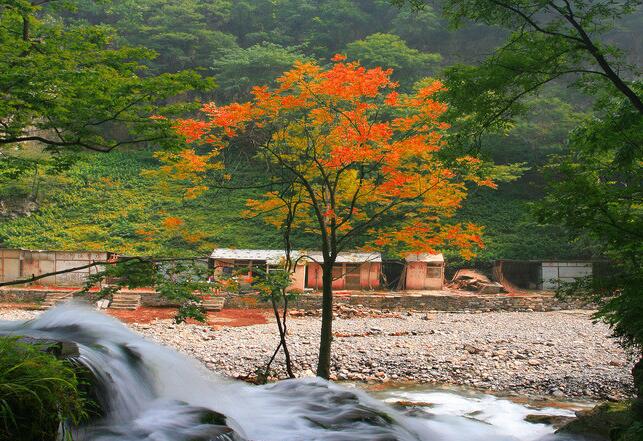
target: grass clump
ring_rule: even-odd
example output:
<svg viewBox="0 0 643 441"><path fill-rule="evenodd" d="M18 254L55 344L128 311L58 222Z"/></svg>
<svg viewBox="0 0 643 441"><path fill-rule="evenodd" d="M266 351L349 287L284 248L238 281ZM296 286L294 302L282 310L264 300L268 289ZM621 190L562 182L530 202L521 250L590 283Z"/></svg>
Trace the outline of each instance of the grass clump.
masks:
<svg viewBox="0 0 643 441"><path fill-rule="evenodd" d="M48 346L43 344L28 344L20 341L18 337L0 337L0 440L48 441L59 439L61 423L76 425L86 417L86 401L79 388L79 380L74 370L69 362L57 358L48 352ZM63 433L62 438L69 440L72 436Z"/></svg>

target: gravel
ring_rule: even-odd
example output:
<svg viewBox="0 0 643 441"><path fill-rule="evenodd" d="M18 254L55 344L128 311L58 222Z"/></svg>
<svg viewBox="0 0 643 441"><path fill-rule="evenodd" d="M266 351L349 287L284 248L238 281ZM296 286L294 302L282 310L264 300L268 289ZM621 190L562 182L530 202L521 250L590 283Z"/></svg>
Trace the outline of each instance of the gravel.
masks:
<svg viewBox="0 0 643 441"><path fill-rule="evenodd" d="M515 393L535 396L572 397L596 399L620 399L633 393L630 370L633 362L609 335L609 329L603 324L592 324L589 311L560 311L554 312L426 313L402 313L395 317L364 317L334 320L332 379L375 383L396 382L434 383L463 385L500 393ZM176 325L170 320L158 320L148 324L129 324L131 328L147 337L198 359L212 370L239 378L253 377L256 369L265 364L279 343L275 323L242 327L213 329L206 326L187 324ZM289 318L289 346L298 376L313 375L319 338L319 318L315 317ZM0 310L0 319L25 319L34 317L35 311ZM280 354L273 364L275 376L283 376L283 359Z"/></svg>

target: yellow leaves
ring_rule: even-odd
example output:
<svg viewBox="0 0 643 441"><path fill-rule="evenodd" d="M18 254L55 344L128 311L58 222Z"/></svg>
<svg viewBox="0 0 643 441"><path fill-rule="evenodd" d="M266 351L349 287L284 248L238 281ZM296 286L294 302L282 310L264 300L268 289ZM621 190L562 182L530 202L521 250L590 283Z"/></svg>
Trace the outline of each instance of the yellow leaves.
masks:
<svg viewBox="0 0 643 441"><path fill-rule="evenodd" d="M200 232L183 232L182 236L186 242L193 244L197 244L201 242L205 239L206 235Z"/></svg>
<svg viewBox="0 0 643 441"><path fill-rule="evenodd" d="M482 162L480 159L469 155L468 155L457 158L457 162L462 163L474 164L478 164Z"/></svg>
<svg viewBox="0 0 643 441"><path fill-rule="evenodd" d="M160 189L165 192L169 192L173 191L170 185L172 183L180 188L184 193L185 198L190 199L194 199L206 191L210 188L202 182L208 176L208 172L223 169L223 164L218 160L219 150L216 149L204 154L199 154L193 149L185 149L178 152L169 152L163 151L157 152L153 155L161 161L162 165L156 170L145 170L141 174L159 181Z"/></svg>
<svg viewBox="0 0 643 441"><path fill-rule="evenodd" d="M278 193L274 192L268 192L262 200L248 199L246 202L247 210L242 211L241 216L245 218L253 218L260 214L261 214L265 222L277 228L281 227L284 221L283 220L287 212L287 207L283 200L280 199Z"/></svg>
<svg viewBox="0 0 643 441"><path fill-rule="evenodd" d="M212 152L208 154L200 155L196 153L194 149L184 149L178 153L170 152L157 152L153 155L166 165L162 166L161 170L175 179L192 179L212 168L212 166L209 162L212 158L217 156L218 152ZM147 175L150 173L146 171Z"/></svg>
<svg viewBox="0 0 643 441"><path fill-rule="evenodd" d="M315 64L310 62L304 62L297 60L294 64L292 69L286 72L276 80L279 85L278 91L285 91L292 88L300 83L303 83L307 77L315 76L320 72L321 68Z"/></svg>
<svg viewBox="0 0 643 441"><path fill-rule="evenodd" d="M463 156L457 160L464 168L463 174L464 178L480 186L485 186L493 189L497 189L497 184L490 178L490 170L488 170L488 165L478 158L471 156Z"/></svg>
<svg viewBox="0 0 643 441"><path fill-rule="evenodd" d="M117 184L112 178L108 177L102 177L101 176L100 181L105 187L112 188L116 186Z"/></svg>
<svg viewBox="0 0 643 441"><path fill-rule="evenodd" d="M203 193L208 190L208 187L204 185L198 185L196 186L187 188L185 191L185 198L188 199L195 199L201 195Z"/></svg>
<svg viewBox="0 0 643 441"><path fill-rule="evenodd" d="M312 123L316 126L320 126L332 123L334 120L336 115L328 109L323 107L317 107L319 108L314 108L310 111L310 115L312 119Z"/></svg>
<svg viewBox="0 0 643 441"><path fill-rule="evenodd" d="M398 226L398 228L390 230L373 230L370 234L376 238L371 242L371 246L381 249L389 246L394 252L401 255L407 252L436 254L446 247L456 248L465 259L469 259L475 256L478 249L484 248L484 244L481 238L483 228L473 224L443 224L439 218L428 217L420 221L415 219L406 224Z"/></svg>
<svg viewBox="0 0 643 441"><path fill-rule="evenodd" d="M483 179L481 180L480 180L476 183L480 186L485 186L490 188L495 189L497 188L497 184L495 183L490 179Z"/></svg>
<svg viewBox="0 0 643 441"><path fill-rule="evenodd" d="M196 154L194 150L190 149L186 149L179 153L179 161L176 162L177 167L179 167L184 170L185 173L201 173L207 170L208 164L208 159L212 156L208 155L200 155Z"/></svg>

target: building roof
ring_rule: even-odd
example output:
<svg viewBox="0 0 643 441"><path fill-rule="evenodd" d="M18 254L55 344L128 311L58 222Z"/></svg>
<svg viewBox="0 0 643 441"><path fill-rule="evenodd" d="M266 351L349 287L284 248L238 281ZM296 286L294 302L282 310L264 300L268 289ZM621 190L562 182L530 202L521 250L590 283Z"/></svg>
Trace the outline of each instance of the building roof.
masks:
<svg viewBox="0 0 643 441"><path fill-rule="evenodd" d="M281 250L255 249L239 249L217 248L211 253L210 258L224 260L264 260L269 263L277 263L285 257L285 252ZM381 262L382 258L380 253L351 252L341 252L337 257L336 263L353 263L376 262ZM292 250L291 256L294 260L300 257L305 260L321 262L323 260L320 252L313 251L309 252Z"/></svg>
<svg viewBox="0 0 643 441"><path fill-rule="evenodd" d="M406 262L432 262L443 263L444 259L443 254L439 253L440 254L420 253L414 253L406 255Z"/></svg>
<svg viewBox="0 0 643 441"><path fill-rule="evenodd" d="M229 260L256 260L260 261L263 260L269 263L278 263L281 259L285 258L285 252L282 250L256 249L237 249L219 248L212 251L214 252L209 256L214 259ZM294 251L290 255L294 258L298 257L298 252Z"/></svg>
<svg viewBox="0 0 643 441"><path fill-rule="evenodd" d="M340 252L337 257L336 263L355 263L378 262L382 262L382 258L381 253L377 252ZM320 262L323 260L320 252L309 252L307 253L301 253L305 256L309 256L312 261Z"/></svg>

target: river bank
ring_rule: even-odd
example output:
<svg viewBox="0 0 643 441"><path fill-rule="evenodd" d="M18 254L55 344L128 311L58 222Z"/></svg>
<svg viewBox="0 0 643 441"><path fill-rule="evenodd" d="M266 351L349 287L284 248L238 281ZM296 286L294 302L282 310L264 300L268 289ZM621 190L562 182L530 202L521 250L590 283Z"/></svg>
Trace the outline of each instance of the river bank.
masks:
<svg viewBox="0 0 643 441"><path fill-rule="evenodd" d="M516 394L557 398L572 397L601 400L623 398L631 394L631 364L624 353L609 336L609 331L604 324L592 324L589 311L560 311L556 312L508 312L468 314L448 313L396 313L381 317L366 316L336 319L333 364L333 380L378 383L394 382L431 383L462 385L502 394ZM174 348L199 360L210 369L237 378L251 377L269 358L278 342L274 323L235 327L206 326L198 324L174 324L169 318L143 323L128 323L130 328L149 338ZM315 365L320 320L316 317L294 317L289 319L290 346L297 374L302 376L311 375ZM0 319L25 319L34 317L38 312L13 309L0 309ZM280 376L281 361L279 357L273 364Z"/></svg>

